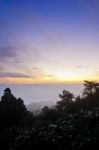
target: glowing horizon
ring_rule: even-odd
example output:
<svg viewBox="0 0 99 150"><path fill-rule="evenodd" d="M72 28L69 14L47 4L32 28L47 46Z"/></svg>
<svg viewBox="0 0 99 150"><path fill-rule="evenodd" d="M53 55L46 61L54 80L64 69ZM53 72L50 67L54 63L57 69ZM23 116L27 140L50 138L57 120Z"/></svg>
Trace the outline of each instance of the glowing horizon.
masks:
<svg viewBox="0 0 99 150"><path fill-rule="evenodd" d="M81 1L77 0L60 0L36 0L30 1L22 0L2 0L0 3L0 83L18 84L45 83L81 83L85 80L99 80L99 66L98 62L99 58L99 16L98 18L99 10L99 2L96 0L85 0Z"/></svg>

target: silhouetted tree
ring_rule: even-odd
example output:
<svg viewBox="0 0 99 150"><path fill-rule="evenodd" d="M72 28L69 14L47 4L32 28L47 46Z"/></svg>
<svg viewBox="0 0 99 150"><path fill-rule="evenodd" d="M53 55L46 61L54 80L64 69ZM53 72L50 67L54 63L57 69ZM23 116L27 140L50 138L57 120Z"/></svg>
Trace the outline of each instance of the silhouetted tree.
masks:
<svg viewBox="0 0 99 150"><path fill-rule="evenodd" d="M99 92L99 83L94 81L86 81L85 79L84 84L83 98L84 97L85 97L89 95L89 94L93 94L97 92L97 89Z"/></svg>
<svg viewBox="0 0 99 150"><path fill-rule="evenodd" d="M4 94L1 98L0 105L0 127L7 127L0 130L0 149L5 150L24 150L41 149L46 150L44 149L71 150L81 150L93 148L97 149L99 145L99 115L95 116L94 115L90 116L89 116L85 113L90 110L93 111L98 107L99 109L99 85L97 82L91 81L85 81L84 86L83 97L78 96L74 98L74 96L71 92L64 90L63 89L62 94L58 94L61 99L62 100L58 101L55 108L49 108L46 106L43 108L40 114L33 117L33 114L28 111L27 111L22 99L14 97L9 88L5 89ZM32 128L31 129L30 125L33 124ZM84 113L81 112L82 108ZM33 123L34 120L34 124Z"/></svg>
<svg viewBox="0 0 99 150"><path fill-rule="evenodd" d="M61 100L57 102L56 108L61 111L65 111L64 110L66 111L70 111L68 110L72 108L69 107L72 107L74 95L70 92L65 90L63 90L62 94L59 94L59 96L61 99Z"/></svg>
<svg viewBox="0 0 99 150"><path fill-rule="evenodd" d="M48 106L44 106L42 109L42 113L41 111L42 115L45 115L49 110Z"/></svg>
<svg viewBox="0 0 99 150"><path fill-rule="evenodd" d="M41 114L44 121L53 122L58 118L58 114L56 110L53 108L48 108L46 105L43 109L42 107L42 111Z"/></svg>
<svg viewBox="0 0 99 150"><path fill-rule="evenodd" d="M74 109L75 114L76 113L80 113L83 109L83 102L81 97L79 96L78 95L75 99L74 104L73 108L74 106L73 110Z"/></svg>
<svg viewBox="0 0 99 150"><path fill-rule="evenodd" d="M99 83L98 83L94 81L84 81L84 85L83 96L83 100L82 98L83 102L83 108L87 111L92 110L90 111L95 111L96 107L99 107Z"/></svg>
<svg viewBox="0 0 99 150"><path fill-rule="evenodd" d="M13 96L11 92L10 88L6 88L4 91L4 95L1 97L0 106L0 126L3 127L10 127L17 126L21 126L25 125L25 121L27 116L27 110L24 104L22 99L21 98L15 99L17 98Z"/></svg>

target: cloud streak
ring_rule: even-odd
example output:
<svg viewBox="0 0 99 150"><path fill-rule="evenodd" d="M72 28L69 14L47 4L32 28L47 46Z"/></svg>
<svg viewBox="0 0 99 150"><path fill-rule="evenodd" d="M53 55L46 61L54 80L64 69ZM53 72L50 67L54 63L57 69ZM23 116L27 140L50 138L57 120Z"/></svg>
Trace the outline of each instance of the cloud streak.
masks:
<svg viewBox="0 0 99 150"><path fill-rule="evenodd" d="M16 55L16 49L18 49L14 46L7 46L5 47L0 47L0 58L9 58L17 56Z"/></svg>
<svg viewBox="0 0 99 150"><path fill-rule="evenodd" d="M8 72L1 72L0 74L0 78L8 78L6 77L11 78L31 78L31 76L25 74L13 72L12 73Z"/></svg>
<svg viewBox="0 0 99 150"><path fill-rule="evenodd" d="M50 74L43 74L42 77L46 77L53 78L54 76Z"/></svg>
<svg viewBox="0 0 99 150"><path fill-rule="evenodd" d="M85 67L81 65L77 65L72 67L79 68L81 68Z"/></svg>

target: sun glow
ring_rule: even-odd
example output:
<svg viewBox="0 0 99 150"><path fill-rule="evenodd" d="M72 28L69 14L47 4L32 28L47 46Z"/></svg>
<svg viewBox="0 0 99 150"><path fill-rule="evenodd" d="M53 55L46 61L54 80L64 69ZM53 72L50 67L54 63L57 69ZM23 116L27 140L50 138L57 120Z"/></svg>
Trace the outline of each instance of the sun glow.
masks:
<svg viewBox="0 0 99 150"><path fill-rule="evenodd" d="M84 80L99 80L99 78L96 76L91 75L89 74L85 71L83 71L83 72L79 70L80 71L68 69L67 70L63 69L64 70L60 69L60 70L58 69L56 70L55 70L52 72L48 71L50 72L43 72L43 74L39 74L39 73L34 77L33 78L31 74L31 77L27 78L21 77L23 78L11 77L0 78L0 83L4 83L19 84L41 84L45 83L43 84L47 83L49 84L50 83L83 83Z"/></svg>

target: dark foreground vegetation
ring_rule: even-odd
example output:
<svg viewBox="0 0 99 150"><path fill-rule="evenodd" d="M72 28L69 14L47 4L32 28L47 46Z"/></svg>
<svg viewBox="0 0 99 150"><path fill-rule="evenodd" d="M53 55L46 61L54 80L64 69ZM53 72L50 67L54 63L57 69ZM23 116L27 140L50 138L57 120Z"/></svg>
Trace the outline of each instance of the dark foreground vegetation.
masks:
<svg viewBox="0 0 99 150"><path fill-rule="evenodd" d="M80 96L74 97L74 96L71 92L64 90L63 90L62 94L59 94L60 100L56 104L55 108L48 108L46 105L42 110L42 112L38 115L33 115L31 112L27 111L22 99L20 98L15 98L12 94L10 89L9 88L5 89L4 94L1 98L0 105L0 150L41 150L39 149L45 150L49 149L50 150L82 150L95 149L99 149L99 83L91 81L92 82L86 81L84 81L84 88L81 98Z"/></svg>

